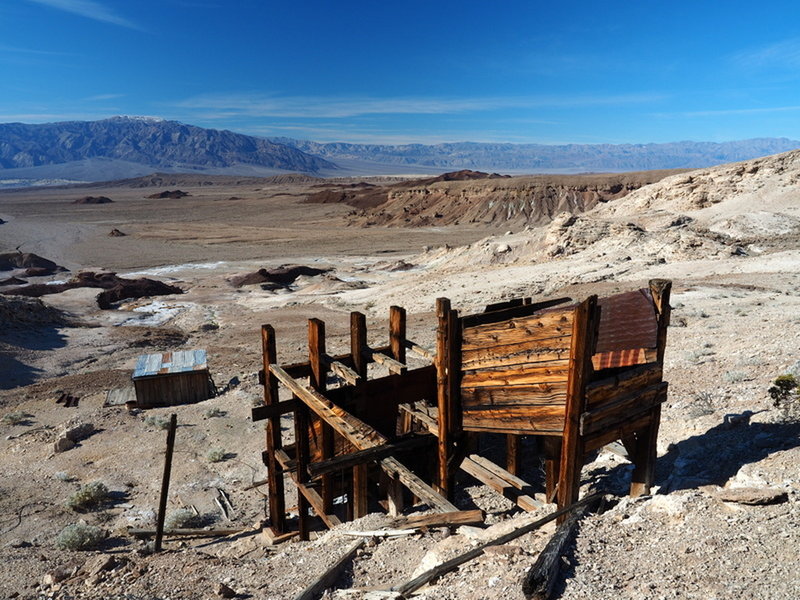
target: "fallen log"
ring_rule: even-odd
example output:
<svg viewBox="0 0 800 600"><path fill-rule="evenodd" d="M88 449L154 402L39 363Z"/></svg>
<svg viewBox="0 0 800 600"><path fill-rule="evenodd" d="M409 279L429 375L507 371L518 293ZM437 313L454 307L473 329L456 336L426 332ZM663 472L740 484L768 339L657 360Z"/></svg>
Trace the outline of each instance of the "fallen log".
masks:
<svg viewBox="0 0 800 600"><path fill-rule="evenodd" d="M577 530L579 522L589 513L595 510L601 498L596 498L594 502L585 504L574 511L558 528L525 576L522 587L523 592L528 600L549 600L558 577L562 557Z"/></svg>
<svg viewBox="0 0 800 600"><path fill-rule="evenodd" d="M298 595L295 598L295 600L315 600L320 597L323 592L334 584L343 570L347 567L351 560L358 550L364 544L364 539L359 539L351 544L346 550L344 555L323 573L318 577Z"/></svg>
<svg viewBox="0 0 800 600"><path fill-rule="evenodd" d="M521 527L513 531L486 542L470 550L423 573L417 577L407 582L397 586L393 586L390 591L399 592L403 597L407 597L414 592L434 579L483 554L485 548L495 545L501 545L537 529L550 522L583 506L597 501L603 495L598 493L587 497L567 507L558 510L542 518Z"/></svg>

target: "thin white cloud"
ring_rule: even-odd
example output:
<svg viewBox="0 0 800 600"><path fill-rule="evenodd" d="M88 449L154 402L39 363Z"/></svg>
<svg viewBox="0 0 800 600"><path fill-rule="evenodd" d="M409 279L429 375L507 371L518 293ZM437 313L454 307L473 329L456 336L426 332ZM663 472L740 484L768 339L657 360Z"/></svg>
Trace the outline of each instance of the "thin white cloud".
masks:
<svg viewBox="0 0 800 600"><path fill-rule="evenodd" d="M85 101L104 101L116 99L124 97L124 94L114 93L109 93L105 94L99 94L91 96L84 98Z"/></svg>
<svg viewBox="0 0 800 600"><path fill-rule="evenodd" d="M789 39L762 47L743 51L733 55L733 59L735 63L742 67L750 69L761 69L770 67L787 68L793 69L800 68L800 39Z"/></svg>
<svg viewBox="0 0 800 600"><path fill-rule="evenodd" d="M42 56L74 56L74 53L60 52L49 51L13 46L9 46L4 44L0 44L0 53L5 53L29 55Z"/></svg>
<svg viewBox="0 0 800 600"><path fill-rule="evenodd" d="M763 114L800 111L800 105L796 106L763 107L755 108L726 109L695 111L678 112L674 113L656 113L652 116L664 118L680 117L678 118L707 117L734 115Z"/></svg>
<svg viewBox="0 0 800 600"><path fill-rule="evenodd" d="M47 6L52 8L79 15L94 20L112 24L132 29L141 29L137 24L117 14L101 3L94 0L27 0L30 2Z"/></svg>
<svg viewBox="0 0 800 600"><path fill-rule="evenodd" d="M349 118L370 115L426 114L449 114L479 112L513 108L558 108L607 105L623 105L654 102L663 98L658 94L638 94L603 96L537 97L439 98L376 98L362 97L344 98L264 96L231 94L225 95L213 95L209 94L190 98L176 104L178 108L203 111L203 117L224 119L242 115L287 118Z"/></svg>

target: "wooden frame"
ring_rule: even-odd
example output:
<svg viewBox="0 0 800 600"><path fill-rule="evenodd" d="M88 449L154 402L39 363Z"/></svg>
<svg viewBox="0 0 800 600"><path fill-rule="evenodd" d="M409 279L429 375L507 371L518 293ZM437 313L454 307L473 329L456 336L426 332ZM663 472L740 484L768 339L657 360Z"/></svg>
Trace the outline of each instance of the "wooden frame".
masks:
<svg viewBox="0 0 800 600"><path fill-rule="evenodd" d="M632 495L648 493L653 481L661 403L667 398L667 382L662 382L671 282L654 279L647 289L599 299L594 295L576 304L565 298L536 303L529 298L492 305L481 313L461 317L446 298L436 299L436 352L431 352L406 338L406 313L401 307L390 307L388 345L374 348L367 344L366 316L351 312L349 354L328 355L323 321L309 319L307 362L281 366L277 360L274 329L262 326L264 404L253 409L253 420L266 419L267 440L264 460L268 470L270 525L277 535L286 532L284 475L289 474L298 491L299 537L308 539L310 507L328 526L367 514L370 497L379 494L390 513L401 513L407 498L419 499L440 512L457 510L450 502L458 469L467 472L527 510L537 510L545 502L556 501L562 509L578 500L581 470L587 454L608 443L621 439L635 466L630 491ZM537 435L545 466L545 493L538 495L518 475L525 457L520 449L520 436ZM475 453L474 437L482 433L506 434L506 469ZM435 473L415 472L397 459L412 447L423 463L435 464ZM280 435L280 416L294 414L295 443L284 448ZM406 360L409 349L434 364L410 369ZM368 379L368 364L379 363L389 375ZM333 498L347 495L346 514L335 514ZM430 445L416 433L421 428L436 437ZM289 390L291 399L278 400L279 385ZM340 383L330 388L331 376Z"/></svg>

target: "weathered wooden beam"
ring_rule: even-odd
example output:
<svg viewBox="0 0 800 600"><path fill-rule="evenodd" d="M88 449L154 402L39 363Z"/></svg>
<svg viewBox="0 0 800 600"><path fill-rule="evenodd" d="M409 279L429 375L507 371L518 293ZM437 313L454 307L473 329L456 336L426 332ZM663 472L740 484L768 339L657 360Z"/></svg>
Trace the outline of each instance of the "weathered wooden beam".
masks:
<svg viewBox="0 0 800 600"><path fill-rule="evenodd" d="M383 470L392 477L395 477L414 494L431 507L442 512L449 512L458 510L457 507L437 492L406 467L393 457L389 457L381 460L380 465Z"/></svg>
<svg viewBox="0 0 800 600"><path fill-rule="evenodd" d="M406 451L430 445L434 442L432 436L415 436L395 442L389 442L385 444L334 457L325 461L310 463L308 467L309 473L312 477L317 477L323 474L334 472L360 465L392 455L398 452Z"/></svg>
<svg viewBox="0 0 800 600"><path fill-rule="evenodd" d="M558 485L558 503L560 507L571 505L578 498L581 468L583 464L585 447L583 438L580 434L580 416L585 408L585 391L592 372L592 358L596 344L599 321L599 311L597 307L597 296L590 296L575 309L572 330L572 338L570 346L569 373L564 430L563 434Z"/></svg>
<svg viewBox="0 0 800 600"><path fill-rule="evenodd" d="M405 340L405 347L420 356L429 360L434 360L434 353L410 340Z"/></svg>
<svg viewBox="0 0 800 600"><path fill-rule="evenodd" d="M539 311L570 302L571 298L564 297L535 303L520 303L516 306L508 307L467 316L463 317L464 327L473 327L473 326L506 321L513 318L517 318L529 316Z"/></svg>
<svg viewBox="0 0 800 600"><path fill-rule="evenodd" d="M426 515L402 517L394 520L390 526L402 529L417 529L459 525L475 525L483 523L485 516L484 512L478 508L473 510L467 510L443 513L437 513Z"/></svg>
<svg viewBox="0 0 800 600"><path fill-rule="evenodd" d="M168 493L170 481L172 460L174 448L177 423L177 416L173 413L170 418L167 436L164 466L160 496L154 547L154 552L160 552L161 550L165 519Z"/></svg>
<svg viewBox="0 0 800 600"><path fill-rule="evenodd" d="M434 579L483 554L486 547L504 544L533 531L554 520L561 517L586 504L596 501L600 494L594 494L571 505L560 509L544 517L508 533L483 543L460 555L437 566L423 573L417 577L405 583L392 587L390 591L395 591L406 597Z"/></svg>
<svg viewBox="0 0 800 600"><path fill-rule="evenodd" d="M520 457L521 447L520 440L520 436L513 434L508 434L506 437L506 470L513 475L519 475Z"/></svg>
<svg viewBox="0 0 800 600"><path fill-rule="evenodd" d="M308 389L292 378L276 365L272 365L270 369L272 373L312 410L359 450L385 444L387 439L362 421L335 404L314 390ZM391 476L397 478L416 495L430 505L442 511L457 510L454 506L393 457L380 460L380 467ZM298 462L298 471L301 466ZM306 466L302 465L304 471Z"/></svg>
<svg viewBox="0 0 800 600"><path fill-rule="evenodd" d="M331 528L337 525L341 524L341 520L334 514L326 514L323 510L323 503L322 498L316 488L315 484L309 483L307 478L302 482L298 480L298 476L297 469L291 470L291 465L297 462L289 458L285 451L282 449L276 452L276 457L280 462L284 470L289 473L298 491L298 521L303 523L307 529L307 515L309 506L313 509L326 525ZM305 516L301 518L300 513L302 503ZM303 528L301 526L300 531L301 540Z"/></svg>
<svg viewBox="0 0 800 600"><path fill-rule="evenodd" d="M437 324L437 352L436 357L437 379L438 436L438 460L437 483L440 491L445 497L449 497L451 492L451 479L448 467L452 448L451 423L449 376L448 368L450 363L448 359L450 331L449 327L450 301L446 298L438 298L436 302Z"/></svg>
<svg viewBox="0 0 800 600"><path fill-rule="evenodd" d="M562 557L575 534L579 523L584 516L594 510L600 500L599 496L591 503L585 504L575 510L560 524L552 538L548 542L537 558L534 564L525 575L522 588L525 595L529 600L550 600L557 578Z"/></svg>
<svg viewBox="0 0 800 600"><path fill-rule="evenodd" d="M364 382L368 378L368 363L364 353L368 348L366 318L364 314L359 312L351 312L350 326L351 357L355 371ZM365 516L368 512L368 468L366 464L358 464L353 466L352 477L352 496L349 509L354 519Z"/></svg>
<svg viewBox="0 0 800 600"><path fill-rule="evenodd" d="M280 418L281 413L257 416L254 408L253 419L267 418L266 429L266 460L268 484L268 496L270 516L270 524L276 533L283 533L285 529L285 496L283 474L275 454L282 446ZM277 362L276 342L274 328L270 325L263 325L261 329L263 373L266 375L263 381L263 397L264 405L256 408L266 411L275 410L283 404L279 400L277 379L270 373L270 365ZM290 403L295 411L296 403L292 400Z"/></svg>
<svg viewBox="0 0 800 600"><path fill-rule="evenodd" d="M309 408L357 448L362 449L386 443L386 438L362 421L335 404L318 392L308 388L290 376L278 365L271 365L270 370L280 382L284 385L294 394Z"/></svg>
<svg viewBox="0 0 800 600"><path fill-rule="evenodd" d="M327 382L328 365L324 358L326 352L325 323L319 319L313 318L308 320L308 341L309 361L312 372L309 379L309 386L318 392L322 393L326 390ZM334 440L334 433L330 425L324 422L321 424L319 445L322 460L326 460L333 456ZM323 512L327 514L333 512L333 480L330 474L322 475L322 484Z"/></svg>
<svg viewBox="0 0 800 600"><path fill-rule="evenodd" d="M309 541L308 509L310 500L305 488L305 484L308 479L307 468L310 453L309 444L310 421L309 408L302 403L294 413L295 457L297 464L297 470L291 474L297 490L298 526L299 538L304 541ZM322 499L319 499L318 514L324 513ZM269 372L274 374L276 365L271 365Z"/></svg>
<svg viewBox="0 0 800 600"><path fill-rule="evenodd" d="M344 570L364 543L364 539L359 539L350 544L345 550L344 554L332 565L316 578L299 594L295 596L295 600L317 600L323 593L327 589L334 585L342 571Z"/></svg>
<svg viewBox="0 0 800 600"><path fill-rule="evenodd" d="M368 359L384 366L393 374L403 374L408 370L406 365L375 349L368 348L365 353Z"/></svg>
<svg viewBox="0 0 800 600"><path fill-rule="evenodd" d="M542 508L544 503L527 494L523 490L531 489L529 485L483 457L472 455L464 459L460 465L461 469L510 500L526 511L533 512Z"/></svg>
<svg viewBox="0 0 800 600"><path fill-rule="evenodd" d="M253 407L251 411L251 417L254 422L256 421L275 418L288 413L292 412L297 409L296 401L291 399L278 402L275 404L264 405Z"/></svg>
<svg viewBox="0 0 800 600"><path fill-rule="evenodd" d="M323 355L323 359L333 373L338 377L350 385L358 385L362 380L358 373L343 363L326 354L327 355Z"/></svg>

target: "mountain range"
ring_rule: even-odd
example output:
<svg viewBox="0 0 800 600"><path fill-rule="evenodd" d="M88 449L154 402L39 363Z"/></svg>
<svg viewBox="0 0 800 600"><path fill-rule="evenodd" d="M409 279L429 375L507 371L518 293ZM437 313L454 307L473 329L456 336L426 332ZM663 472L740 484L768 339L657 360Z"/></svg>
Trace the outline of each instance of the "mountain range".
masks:
<svg viewBox="0 0 800 600"><path fill-rule="evenodd" d="M784 152L800 147L800 142L783 138L764 138L727 142L679 142L656 144L578 144L556 145L461 142L457 143L389 145L315 142L288 138L265 138L183 124L179 122L147 117L114 117L96 121L76 121L40 124L0 123L0 187L29 185L48 180L52 182L109 180L147 175L155 171L260 176L294 172L324 176L395 174L423 174L465 169L514 173L564 173L636 171L657 169L698 168Z"/></svg>

